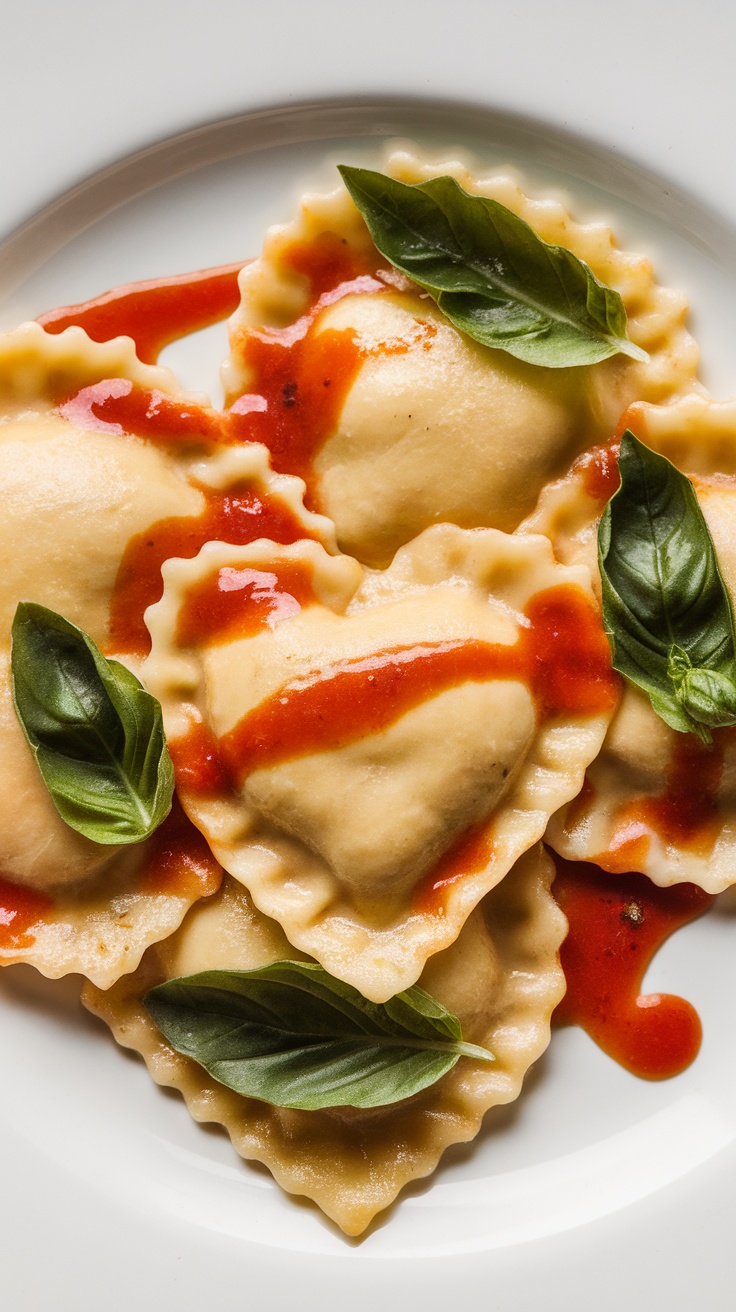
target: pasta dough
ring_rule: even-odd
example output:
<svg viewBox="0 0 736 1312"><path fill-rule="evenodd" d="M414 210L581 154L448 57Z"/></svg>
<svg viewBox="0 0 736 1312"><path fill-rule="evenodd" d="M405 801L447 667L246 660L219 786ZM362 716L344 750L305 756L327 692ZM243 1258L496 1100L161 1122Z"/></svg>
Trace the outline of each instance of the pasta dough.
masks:
<svg viewBox="0 0 736 1312"><path fill-rule="evenodd" d="M153 650L143 670L147 684L161 702L183 803L224 867L247 886L261 911L279 921L291 942L377 1002L415 981L427 957L452 943L473 907L543 833L550 813L579 790L586 764L596 755L616 699L608 649L583 571L557 566L545 539L510 537L493 530L466 532L448 525L429 530L402 550L386 573L368 573L347 557L330 557L314 543L281 548L265 541L239 550L212 543L194 560L166 564L164 599L147 613ZM552 691L541 693L535 682L550 600L555 616L547 651ZM577 701L581 669L589 692ZM212 759L219 756L224 774L212 771Z"/></svg>
<svg viewBox="0 0 736 1312"><path fill-rule="evenodd" d="M628 684L599 756L589 767L583 793L551 820L548 837L555 849L568 858L592 860L609 871L640 870L661 886L689 880L713 894L736 882L736 734L733 729L715 730L713 747L704 747L692 735L673 732L654 712L645 694ZM714 403L695 395L666 407L632 406L624 424L692 477L731 599L736 598L736 403ZM601 452L592 458L583 458L565 479L547 491L527 525L548 533L560 558L596 566L597 522L604 502L618 484L613 460L610 479L599 477L609 458Z"/></svg>
<svg viewBox="0 0 736 1312"><path fill-rule="evenodd" d="M429 297L377 257L362 219L342 185L331 194L308 194L294 223L269 231L261 257L241 271L241 306L231 322L231 353L224 377L230 402L244 396L250 407L289 352L293 358L285 402L270 394L251 431L263 441L270 422L275 466L291 471L294 447L283 439L282 428L297 428L314 501L335 521L340 548L371 565L386 566L397 548L436 521L513 530L532 509L540 490L580 452L608 436L624 406L635 399L661 401L695 386L697 351L684 326L685 298L655 285L649 261L619 251L607 226L576 223L557 202L530 200L509 175L479 178L459 159L428 161L408 147L389 154L382 170L408 184L450 174L469 192L493 197L528 221L545 240L568 247L624 298L631 339L650 353L646 364L618 356L588 368L550 369L531 366L473 342L446 322ZM309 399L297 360L313 360L333 390L328 417L321 405L314 420L306 418ZM287 402L291 410L277 421L274 411ZM305 456L303 426L313 429ZM264 356L266 342L280 349Z"/></svg>
<svg viewBox="0 0 736 1312"><path fill-rule="evenodd" d="M24 738L12 705L9 662L10 626L19 600L34 600L64 615L109 651L115 640L110 627L111 605L126 547L161 524L198 523L210 500L224 497L228 489L255 488L263 502L273 499L305 533L333 542L330 523L304 511L299 482L271 474L265 449L256 447L208 452L206 446L155 443L129 436L84 408L84 389L103 380L118 379L183 400L169 372L140 364L128 339L98 345L75 327L53 337L33 323L0 337L0 488L3 504L0 537L3 571L0 583L0 876L9 924L0 934L0 959L27 962L52 977L77 970L104 986L136 965L147 945L175 929L191 903L218 887L221 870L194 828L173 817L154 838L128 848L95 844L65 824L57 813ZM126 651L122 658L137 671L137 656ZM82 402L65 403L65 398L81 395Z"/></svg>
<svg viewBox="0 0 736 1312"><path fill-rule="evenodd" d="M465 1039L490 1048L496 1059L490 1066L462 1059L438 1084L409 1100L367 1112L337 1108L319 1112L290 1111L245 1098L218 1084L194 1062L174 1052L153 1025L140 1001L147 989L162 980L207 969L253 969L275 960L300 958L277 925L256 911L245 889L227 878L219 895L193 909L174 938L149 950L139 969L105 993L87 986L83 998L89 1009L106 1021L119 1043L140 1052L156 1082L180 1090L195 1120L223 1124L241 1156L265 1162L283 1189L312 1198L346 1233L357 1236L409 1181L430 1174L449 1144L469 1141L477 1132L485 1112L518 1096L525 1072L548 1046L550 1014L564 991L564 979L556 958L566 924L549 891L553 870L549 859L536 845L475 911L454 946L431 960L420 983L460 1017Z"/></svg>

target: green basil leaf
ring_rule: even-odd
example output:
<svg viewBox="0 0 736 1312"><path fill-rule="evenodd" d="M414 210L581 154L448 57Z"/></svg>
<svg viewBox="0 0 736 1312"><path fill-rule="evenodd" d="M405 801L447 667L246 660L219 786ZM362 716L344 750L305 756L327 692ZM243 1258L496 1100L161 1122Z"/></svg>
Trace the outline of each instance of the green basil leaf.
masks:
<svg viewBox="0 0 736 1312"><path fill-rule="evenodd" d="M89 636L61 616L39 604L25 602L18 605L12 628L11 672L16 713L57 810L68 825L99 844L128 844L143 841L159 826L171 808L174 784L173 766L166 746L160 704L146 691L138 679L121 663L106 659Z"/></svg>
<svg viewBox="0 0 736 1312"><path fill-rule="evenodd" d="M252 971L213 970L164 982L148 991L143 1001L152 1018L174 1049L201 1064L216 1080L239 1093L280 1106L312 1110L338 1105L367 1108L389 1104L408 1097L435 1083L463 1055L487 1062L495 1059L486 1049L463 1043L459 1019L417 985L379 1005L368 1001L353 987L332 977L318 964L284 960Z"/></svg>
<svg viewBox="0 0 736 1312"><path fill-rule="evenodd" d="M566 248L545 243L528 224L495 200L470 195L449 176L410 186L368 169L338 166L349 192L364 218L376 247L394 266L429 292L447 318L459 329L485 346L501 349L528 363L556 368L593 364L620 352L642 361L647 354L626 338L626 312L619 293L601 284L589 268Z"/></svg>
<svg viewBox="0 0 736 1312"><path fill-rule="evenodd" d="M622 439L619 461L620 487L606 506L599 528L598 543L604 622L611 643L614 667L649 695L653 708L674 730L696 733L704 742L710 742L710 728L736 724L736 635L730 598L720 573L714 546L691 482L662 456L647 448L628 429Z"/></svg>

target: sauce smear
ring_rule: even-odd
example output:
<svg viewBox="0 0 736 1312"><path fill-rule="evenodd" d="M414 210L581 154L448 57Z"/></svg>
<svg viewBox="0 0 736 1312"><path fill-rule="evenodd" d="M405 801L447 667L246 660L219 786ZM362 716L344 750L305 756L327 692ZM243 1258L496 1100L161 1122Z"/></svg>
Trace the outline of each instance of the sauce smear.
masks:
<svg viewBox="0 0 736 1312"><path fill-rule="evenodd" d="M234 312L239 303L238 274L245 261L185 274L122 285L84 303L56 308L38 317L38 321L48 333L59 334L72 325L82 327L93 340L102 343L122 334L135 340L138 357L145 363L155 363L162 349L173 341L220 321Z"/></svg>
<svg viewBox="0 0 736 1312"><path fill-rule="evenodd" d="M174 398L159 390L143 388L126 379L115 378L97 382L60 401L56 408L56 412L80 429L101 431L117 436L134 435L163 446L180 447L227 443L230 439L227 426L227 417L213 408L197 406Z"/></svg>
<svg viewBox="0 0 736 1312"><path fill-rule="evenodd" d="M0 952L10 953L16 950L26 950L34 944L35 937L31 931L39 922L47 920L54 906L52 899L42 893L0 878Z"/></svg>
<svg viewBox="0 0 736 1312"><path fill-rule="evenodd" d="M420 644L382 652L334 666L288 684L258 705L219 741L220 753L225 767L237 783L254 770L322 750L335 749L386 728L406 712L444 690L470 680L519 679L531 689L540 719L563 713L595 714L614 706L618 693L618 679L611 669L609 646L592 601L575 585L559 585L532 596L526 611L530 626L521 628L515 644L493 644L476 640Z"/></svg>
<svg viewBox="0 0 736 1312"><path fill-rule="evenodd" d="M208 896L217 891L222 879L222 870L213 856L205 839L184 813L176 796L170 814L147 841L146 861L139 882L140 891L194 899Z"/></svg>
<svg viewBox="0 0 736 1312"><path fill-rule="evenodd" d="M494 837L492 822L471 827L453 844L436 865L421 881L414 896L413 908L417 913L441 916L445 914L445 903L448 891L454 885L469 876L481 872L492 862L494 854Z"/></svg>
<svg viewBox="0 0 736 1312"><path fill-rule="evenodd" d="M303 607L316 600L312 586L312 569L306 561L278 561L273 570L230 566L221 568L189 589L179 613L176 639L178 646L212 645L256 633L264 626L271 627L276 623L297 614Z"/></svg>
<svg viewBox="0 0 736 1312"><path fill-rule="evenodd" d="M307 505L317 505L317 483L312 466L316 453L337 427L346 396L363 361L371 354L405 353L415 342L402 339L379 343L370 349L357 343L351 330L321 329L321 313L346 296L384 294L392 284L393 275L375 251L360 256L335 235L327 233L313 241L295 244L281 256L285 265L308 283L307 308L299 319L285 327L241 328L232 343L250 379L248 392L233 401L230 413L231 432L238 440L264 443L271 452L274 469L303 478L308 488ZM416 340L428 346L435 331L432 324L417 321Z"/></svg>
<svg viewBox="0 0 736 1312"><path fill-rule="evenodd" d="M159 521L144 532L133 537L127 546L119 568L110 609L110 641L108 653L129 653L144 656L150 651L151 640L143 618L146 608L160 599L163 591L161 568L163 562L172 557L193 558L207 541L224 541L234 545L243 545L262 537L286 544L311 536L289 507L277 497L269 497L249 483L222 492L203 488L204 506L199 516L173 517Z"/></svg>
<svg viewBox="0 0 736 1312"><path fill-rule="evenodd" d="M557 871L553 892L569 923L569 932L561 950L561 962L567 981L567 992L554 1014L557 1024L579 1024L607 1054L637 1076L653 1080L669 1078L683 1071L696 1057L702 1040L702 1027L696 1011L685 999L669 994L640 994L644 974L657 950L673 932L703 914L714 898L690 883L661 888L639 873L611 875L586 862L569 862L554 855Z"/></svg>
<svg viewBox="0 0 736 1312"><path fill-rule="evenodd" d="M614 829L605 852L596 855L596 863L611 872L620 873L645 865L652 837L656 835L666 847L689 851L706 858L710 855L723 822L718 797L724 766L723 742L728 730L714 730L712 745L705 745L692 735L674 734L673 751L662 795L638 797L620 806L615 816ZM582 822L586 811L595 804L595 789L589 784L584 797L570 815L569 826Z"/></svg>
<svg viewBox="0 0 736 1312"><path fill-rule="evenodd" d="M231 790L230 780L220 757L217 739L208 727L202 722L194 722L186 735L167 743L174 767L177 785L182 792L202 797L226 796Z"/></svg>

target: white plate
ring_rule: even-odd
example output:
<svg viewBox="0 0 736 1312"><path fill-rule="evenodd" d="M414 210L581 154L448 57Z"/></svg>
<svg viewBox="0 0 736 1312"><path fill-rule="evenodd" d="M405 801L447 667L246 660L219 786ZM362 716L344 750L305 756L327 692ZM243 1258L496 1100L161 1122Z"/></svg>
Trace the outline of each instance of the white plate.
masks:
<svg viewBox="0 0 736 1312"><path fill-rule="evenodd" d="M0 1086L0 1142L4 1202L1 1235L3 1309L82 1312L231 1306L339 1310L414 1305L437 1312L453 1300L524 1309L638 1309L732 1306L730 1243L736 1188L736 1057L732 1021L736 901L723 898L714 913L676 935L658 956L645 987L681 993L696 1004L706 1027L702 1053L686 1074L662 1085L638 1081L607 1060L579 1030L560 1031L517 1105L493 1115L474 1146L452 1151L431 1181L415 1186L363 1242L345 1241L312 1207L283 1197L263 1170L239 1163L223 1134L193 1125L178 1097L155 1088L140 1063L118 1049L98 1024L79 1011L74 983L48 984L23 967L0 976L3 1080ZM593 68L579 27L569 34L566 68L578 73L560 83L539 41L559 31L535 5L534 82L526 91L505 70L503 95L489 102L475 51L467 79L459 53L444 84L445 101L396 98L408 83L418 92L414 59L362 62L361 96L348 94L321 47L327 28L298 33L301 11L288 4L255 28L321 57L311 79L295 81L310 97L306 109L289 96L288 63L257 91L279 108L249 113L258 96L232 98L232 69L221 87L211 66L201 82L163 78L171 102L145 116L110 83L93 73L94 103L109 89L111 149L128 151L173 126L205 125L96 172L0 245L0 327L120 282L234 260L257 250L266 223L289 216L300 187L324 170L326 157L368 161L377 137L405 135L436 145L462 143L490 162L518 164L534 190L561 189L577 216L610 216L623 245L651 253L659 279L689 292L708 385L717 396L736 394L732 305L736 291L736 229L716 211L732 202L733 179L698 187L711 206L652 170L662 123L634 139L635 162L625 158L620 112L596 110L597 139L576 138L560 127L560 97L590 108L589 78L603 93L612 77L619 33L601 64ZM215 390L225 331L216 327L165 353L186 385ZM72 183L107 159L94 113L90 130L56 158L45 182ZM25 160L17 189L0 206L6 228L49 194ZM661 65L651 65L648 96L676 118L682 108ZM49 117L24 127L32 149L53 132L59 80L39 95ZM103 16L103 31L84 38L98 56L116 27ZM406 10L447 18L447 5L410 6L393 14L400 27ZM134 53L124 32L112 67L120 72ZM72 85L67 122L84 110L77 82ZM58 29L56 52L76 58L68 31ZM494 36L487 16L472 29L475 42ZM436 58L444 47L440 28L424 51ZM546 92L548 111L535 120L510 111L541 108ZM340 16L336 5L307 6L315 16ZM679 176L692 157L682 128ZM519 11L514 30L520 42L530 33ZM705 94L711 83L704 68L694 81ZM684 60L692 48L683 31L677 49ZM234 5L217 5L238 28ZM159 40L164 32L157 12L150 20ZM475 5L451 6L466 20ZM641 50L629 57L640 72Z"/></svg>

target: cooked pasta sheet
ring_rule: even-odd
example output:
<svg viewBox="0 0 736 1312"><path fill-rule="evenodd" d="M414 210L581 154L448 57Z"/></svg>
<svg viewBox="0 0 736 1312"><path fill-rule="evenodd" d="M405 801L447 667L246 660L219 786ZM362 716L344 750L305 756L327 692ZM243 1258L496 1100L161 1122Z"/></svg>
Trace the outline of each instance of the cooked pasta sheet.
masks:
<svg viewBox="0 0 736 1312"><path fill-rule="evenodd" d="M171 395L182 396L168 371L139 364L131 340L121 339L102 345L92 342L81 329L72 328L58 336L50 336L34 323L0 337L0 483L3 505L0 534L3 569L0 581L0 643L6 644L15 608L19 600L34 600L56 610L91 634L98 643L107 644L110 602L123 553L130 539L159 519L198 514L203 496L187 479L187 457L142 440L121 435L121 430L94 415L95 385L104 380L139 385Z"/></svg>
<svg viewBox="0 0 736 1312"><path fill-rule="evenodd" d="M511 172L482 178L459 157L428 158L411 146L389 152L381 168L404 184L450 175L469 193L494 198L528 222L545 241L567 247L622 297L628 316L630 338L650 354L646 363L619 356L588 367L553 369L530 365L476 343L452 326L423 291L386 265L373 246L363 220L342 184L330 193L305 195L295 221L268 233L261 256L241 272L241 305L231 323L231 354L224 375L229 401L246 412L276 364L284 392L269 399L269 410L251 414L252 430L271 446L275 467L306 476L314 503L335 521L340 547L370 565L387 565L397 548L437 521L513 530L532 509L543 486L564 472L578 453L609 437L622 410L633 400L664 401L696 386L697 348L684 326L686 303L683 295L657 286L648 259L621 251L604 223L578 224L558 201L529 198ZM284 403L301 433L297 444L284 445L279 412Z"/></svg>
<svg viewBox="0 0 736 1312"><path fill-rule="evenodd" d="M142 673L161 704L183 804L226 869L249 889L260 911L280 922L289 940L374 1001L383 1001L417 979L428 956L451 945L474 906L541 837L551 814L579 791L585 769L599 749L619 692L585 568L558 566L545 539L443 525L429 530L400 552L386 572L369 571L310 542L282 548L265 541L238 549L211 543L193 560L167 563L163 600L147 613L153 648Z"/></svg>
<svg viewBox="0 0 736 1312"><path fill-rule="evenodd" d="M193 908L174 937L148 951L138 970L106 992L86 986L84 1004L108 1024L119 1043L140 1053L157 1083L180 1090L194 1119L223 1124L241 1156L265 1162L283 1189L310 1198L349 1235L360 1234L377 1214L392 1203L404 1185L433 1171L447 1146L473 1139L487 1110L517 1097L526 1071L548 1046L550 1014L565 989L556 955L566 924L549 891L553 870L549 859L538 845L525 855L497 888L486 897L467 922L455 945L432 959L422 975L422 985L461 1018L465 1038L491 1050L497 1060L488 1066L463 1057L436 1085L413 1098L368 1112L338 1107L320 1113L283 1109L241 1096L217 1083L199 1066L170 1048L140 1002L147 989L164 980L208 969L253 969L281 959L301 959L276 923L257 912L245 888L227 877L217 896Z"/></svg>
<svg viewBox="0 0 736 1312"><path fill-rule="evenodd" d="M645 694L628 684L599 756L589 767L582 794L552 819L548 837L555 848L568 858L593 860L609 871L640 870L661 886L689 880L713 894L736 882L736 732L729 728L715 730L713 747L703 746L693 735L674 732L653 711ZM668 406L635 405L630 408L621 424L690 475L717 553L720 569L732 600L736 597L736 405L693 395ZM548 533L561 559L583 563L596 570L597 527L603 505L618 484L614 454L604 449L581 458L567 477L548 489L525 527Z"/></svg>
<svg viewBox="0 0 736 1312"><path fill-rule="evenodd" d="M0 960L30 962L52 977L78 970L104 986L135 965L148 944L172 932L194 900L218 887L221 870L194 828L174 816L155 837L130 849L94 843L66 825L57 813L24 738L13 707L10 683L10 627L19 601L36 601L65 616L137 672L142 651L127 637L137 627L148 638L132 600L146 574L145 551L175 525L182 540L198 531L212 504L230 489L250 489L254 504L276 503L303 533L334 542L329 522L304 510L299 480L272 475L264 447L209 449L206 443L182 443L131 436L107 415L106 406L138 388L149 406L188 401L168 371L140 364L129 338L98 345L77 327L53 337L33 323L0 337L0 552L4 561L0 585L0 865L6 902L15 912L0 944ZM133 571L125 568L130 546L140 544ZM150 570L154 601L161 588L159 572ZM125 605L122 625L116 622L121 592Z"/></svg>

